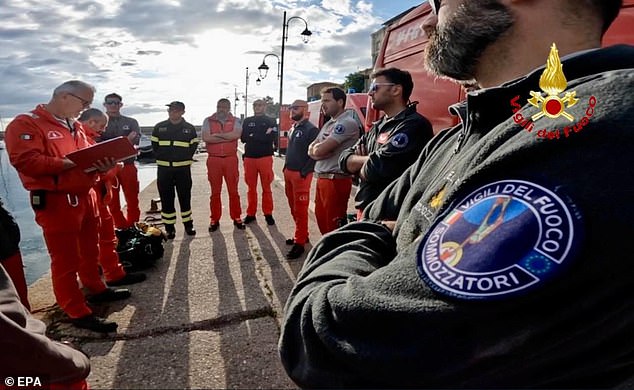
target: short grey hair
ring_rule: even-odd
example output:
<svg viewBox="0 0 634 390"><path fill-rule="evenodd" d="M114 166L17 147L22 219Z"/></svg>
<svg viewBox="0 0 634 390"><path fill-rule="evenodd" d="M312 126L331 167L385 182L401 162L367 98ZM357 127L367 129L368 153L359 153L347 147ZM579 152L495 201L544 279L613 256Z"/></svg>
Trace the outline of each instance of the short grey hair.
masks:
<svg viewBox="0 0 634 390"><path fill-rule="evenodd" d="M79 80L71 80L63 83L54 89L53 96L57 96L61 93L76 93L82 90L91 90L93 93L96 92L96 88L90 84Z"/></svg>

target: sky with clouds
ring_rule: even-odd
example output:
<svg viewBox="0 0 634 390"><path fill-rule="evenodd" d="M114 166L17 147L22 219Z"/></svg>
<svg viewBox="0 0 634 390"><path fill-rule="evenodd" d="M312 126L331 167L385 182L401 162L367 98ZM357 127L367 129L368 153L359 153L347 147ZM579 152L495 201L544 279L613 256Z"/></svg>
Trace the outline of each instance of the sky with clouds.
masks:
<svg viewBox="0 0 634 390"><path fill-rule="evenodd" d="M422 2L422 0L288 0L75 0L3 0L0 9L0 75L0 116L3 127L14 116L49 100L53 89L63 81L79 78L97 87L93 107L103 109L102 102L107 93L116 92L123 96L122 114L135 117L142 126L151 126L167 117L165 104L175 99L186 103L186 119L196 125L213 112L218 98L228 97L234 105L236 91L240 100L233 112L244 113L245 68L249 66L250 78L248 89L250 116L252 99L271 95L278 101L279 82L276 78L277 59L268 56L269 75L257 86L257 68L266 53L280 54L283 13L304 18L313 34L308 44L303 44L300 35L305 26L300 19L290 21L284 61L284 104L306 96L306 87L314 82L327 81L342 82L347 74L371 67L370 34L380 28L384 21Z"/></svg>

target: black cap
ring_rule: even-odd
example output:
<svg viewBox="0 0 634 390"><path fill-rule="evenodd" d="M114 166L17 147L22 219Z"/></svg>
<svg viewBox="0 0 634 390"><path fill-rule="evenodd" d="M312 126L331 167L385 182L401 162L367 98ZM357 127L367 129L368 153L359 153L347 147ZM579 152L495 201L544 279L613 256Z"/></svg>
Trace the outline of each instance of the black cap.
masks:
<svg viewBox="0 0 634 390"><path fill-rule="evenodd" d="M183 110L185 110L185 104L179 101L174 101L166 105L167 106L171 108L177 108Z"/></svg>

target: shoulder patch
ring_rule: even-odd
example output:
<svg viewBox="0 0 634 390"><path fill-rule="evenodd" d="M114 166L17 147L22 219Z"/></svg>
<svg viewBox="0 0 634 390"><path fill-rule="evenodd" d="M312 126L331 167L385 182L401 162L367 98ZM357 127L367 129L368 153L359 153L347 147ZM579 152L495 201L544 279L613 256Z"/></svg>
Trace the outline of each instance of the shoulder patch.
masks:
<svg viewBox="0 0 634 390"><path fill-rule="evenodd" d="M407 134L403 133L399 133L395 135L391 141L391 143L394 147L399 148L403 148L407 146L409 141Z"/></svg>
<svg viewBox="0 0 634 390"><path fill-rule="evenodd" d="M482 186L464 199L442 219L437 221L419 245L417 252L417 268L419 276L431 288L439 293L461 299L474 300L485 300L500 299L525 293L542 285L563 271L574 256L582 235L580 217L572 203L549 189L531 182L518 180L504 180Z"/></svg>
<svg viewBox="0 0 634 390"><path fill-rule="evenodd" d="M49 130L47 134L47 138L52 140L55 139L62 139L63 137L63 135L59 132L56 130Z"/></svg>
<svg viewBox="0 0 634 390"><path fill-rule="evenodd" d="M345 126L342 124L339 123L335 125L334 130L333 130L335 134L344 134L345 130Z"/></svg>

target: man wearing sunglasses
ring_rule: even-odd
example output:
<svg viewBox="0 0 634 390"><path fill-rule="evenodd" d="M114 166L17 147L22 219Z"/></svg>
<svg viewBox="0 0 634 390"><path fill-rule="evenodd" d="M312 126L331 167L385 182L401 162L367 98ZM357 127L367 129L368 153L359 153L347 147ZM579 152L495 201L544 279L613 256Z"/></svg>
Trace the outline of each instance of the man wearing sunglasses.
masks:
<svg viewBox="0 0 634 390"><path fill-rule="evenodd" d="M436 15L424 25L429 40L424 63L437 75L480 86L451 110L460 117L460 124L433 137L414 164L365 209L363 221L349 224L323 238L310 252L287 303L280 341L281 359L289 375L303 388L630 388L634 364L631 332L634 327L632 254L627 244L634 236L634 169L634 132L634 47L623 45L601 48L601 37L618 14L621 0L436 0ZM543 128L560 137L540 138L538 132ZM535 129L526 128L518 114L531 119Z"/></svg>
<svg viewBox="0 0 634 390"><path fill-rule="evenodd" d="M368 92L374 109L383 111L385 115L375 123L368 132L363 134L354 146L344 151L339 158L339 166L343 171L360 176L360 184L354 199L359 221L364 208L382 192L388 184L400 176L418 157L423 147L433 135L433 129L428 120L416 112L416 103L407 105L414 85L410 73L396 68L380 69L372 75L373 81Z"/></svg>
<svg viewBox="0 0 634 390"><path fill-rule="evenodd" d="M135 164L135 157L124 161L124 165L117 175L118 180L126 201L126 208L127 212L125 216L120 206L119 194L118 190L113 192L112 209L112 216L116 227L122 229L128 228L134 225L140 219L139 196L140 187L139 189L138 173ZM121 96L115 93L111 93L105 96L104 105L109 119L107 127L100 140L105 140L122 136L127 137L133 145L138 145L140 140L140 131L138 123L135 119L121 114L120 110L123 105Z"/></svg>

